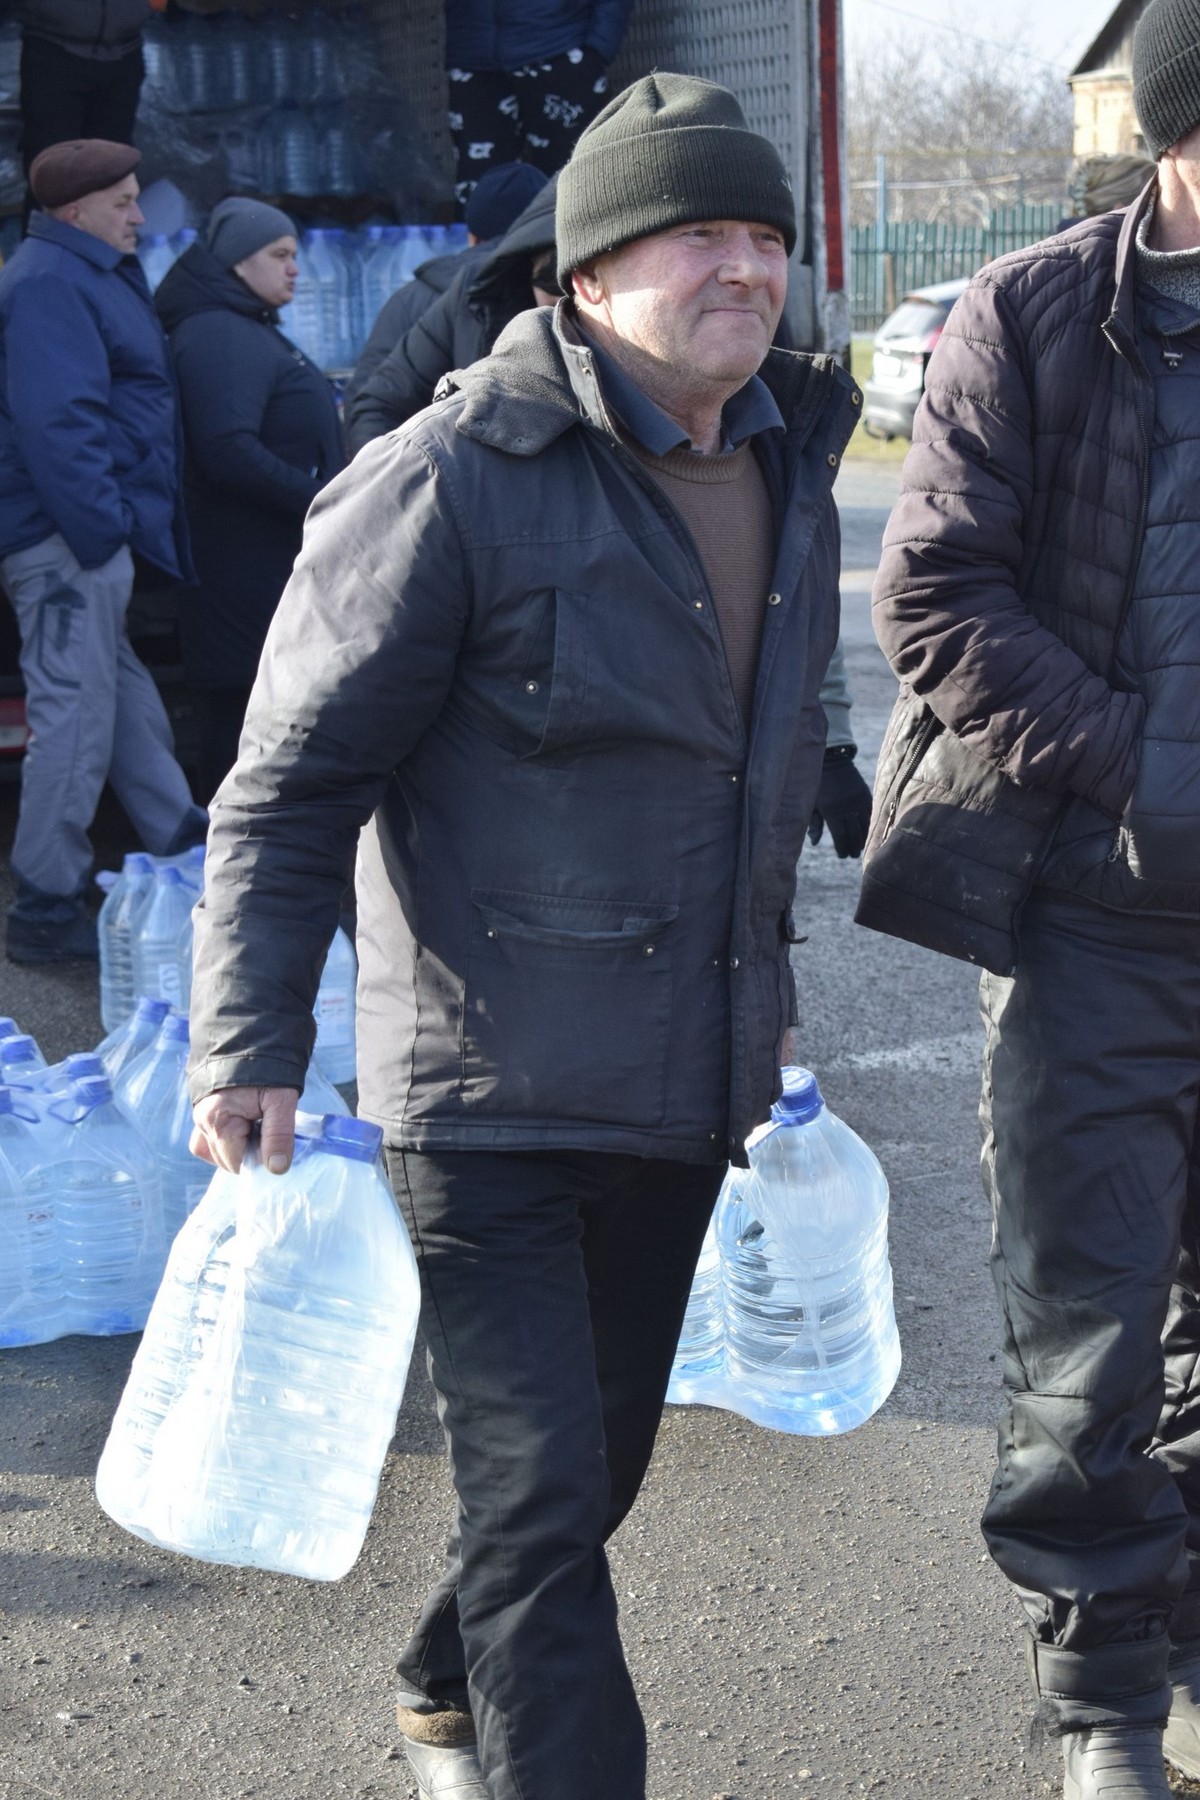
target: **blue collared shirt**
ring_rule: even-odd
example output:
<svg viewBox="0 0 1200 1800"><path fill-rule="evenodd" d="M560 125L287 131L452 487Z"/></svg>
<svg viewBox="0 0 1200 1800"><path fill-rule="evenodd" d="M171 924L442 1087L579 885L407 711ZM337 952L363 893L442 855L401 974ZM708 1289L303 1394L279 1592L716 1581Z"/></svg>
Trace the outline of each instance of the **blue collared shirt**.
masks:
<svg viewBox="0 0 1200 1800"><path fill-rule="evenodd" d="M587 342L594 355L603 396L627 432L649 455L660 457L679 447L691 448L691 441L686 432L643 392L623 368L588 333ZM722 413L722 450L728 453L753 436L769 430L785 431L786 427L776 401L761 378L755 375L727 401Z"/></svg>

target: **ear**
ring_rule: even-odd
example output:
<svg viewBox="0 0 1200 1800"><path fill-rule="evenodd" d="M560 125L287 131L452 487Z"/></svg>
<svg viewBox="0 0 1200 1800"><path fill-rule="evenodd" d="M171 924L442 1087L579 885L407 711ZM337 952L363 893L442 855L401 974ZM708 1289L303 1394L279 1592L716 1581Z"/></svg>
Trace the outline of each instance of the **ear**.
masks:
<svg viewBox="0 0 1200 1800"><path fill-rule="evenodd" d="M604 286L597 272L596 260L578 266L572 271L570 279L576 296L588 303L594 305L600 304L604 297Z"/></svg>

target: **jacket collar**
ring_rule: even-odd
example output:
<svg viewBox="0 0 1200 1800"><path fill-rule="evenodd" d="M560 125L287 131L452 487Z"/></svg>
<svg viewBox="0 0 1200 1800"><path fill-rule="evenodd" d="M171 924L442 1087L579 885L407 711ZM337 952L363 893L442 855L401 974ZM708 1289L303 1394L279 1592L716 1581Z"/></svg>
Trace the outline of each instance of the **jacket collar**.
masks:
<svg viewBox="0 0 1200 1800"><path fill-rule="evenodd" d="M125 259L125 254L94 235L66 222L39 211L30 216L29 237L55 244L80 256L102 270L110 272L118 268Z"/></svg>
<svg viewBox="0 0 1200 1800"><path fill-rule="evenodd" d="M1139 347L1137 317L1137 294L1138 272L1136 242L1138 229L1154 202L1157 192L1157 174L1154 175L1137 199L1126 211L1117 243L1114 298L1112 308L1103 328L1106 336L1116 349L1143 373L1147 373Z"/></svg>
<svg viewBox="0 0 1200 1800"><path fill-rule="evenodd" d="M515 455L536 456L581 420L615 442L620 441L619 426L605 399L593 348L576 328L563 301L555 309L533 308L520 313L501 334L491 355L466 370L448 375L439 386L436 399L459 391L466 397L456 425L463 435ZM846 403L855 385L833 357L772 350L758 373L778 407L789 437L806 436L822 406L835 388L844 386Z"/></svg>

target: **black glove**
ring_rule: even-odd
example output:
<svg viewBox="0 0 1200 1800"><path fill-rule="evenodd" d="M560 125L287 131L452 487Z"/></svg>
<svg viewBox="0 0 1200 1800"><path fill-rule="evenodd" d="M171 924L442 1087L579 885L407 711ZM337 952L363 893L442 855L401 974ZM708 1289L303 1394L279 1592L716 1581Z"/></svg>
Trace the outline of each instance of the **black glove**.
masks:
<svg viewBox="0 0 1200 1800"><path fill-rule="evenodd" d="M826 748L816 802L808 830L809 841L815 845L820 841L824 826L828 827L833 846L839 859L860 858L865 847L871 819L872 797L870 789L855 766L856 747L852 744Z"/></svg>

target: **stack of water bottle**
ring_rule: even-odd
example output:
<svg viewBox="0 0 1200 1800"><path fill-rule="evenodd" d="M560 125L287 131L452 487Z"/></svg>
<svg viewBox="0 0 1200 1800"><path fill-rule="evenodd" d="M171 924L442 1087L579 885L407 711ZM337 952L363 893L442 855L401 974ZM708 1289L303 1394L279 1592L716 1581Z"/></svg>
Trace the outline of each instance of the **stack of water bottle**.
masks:
<svg viewBox="0 0 1200 1800"><path fill-rule="evenodd" d="M700 1258L667 1397L676 1404L703 1403L734 1411L764 1426L795 1434L821 1436L850 1431L879 1409L897 1380L901 1352L894 1314L887 1240L888 1188L878 1161L858 1136L826 1108L814 1076L801 1068L783 1070L783 1093L770 1118L747 1142L749 1169L730 1168Z"/></svg>
<svg viewBox="0 0 1200 1800"><path fill-rule="evenodd" d="M109 1335L142 1329L172 1241L207 1189L213 1171L190 1153L191 1110L185 1076L189 1045L189 1020L164 997L143 994L97 1048L48 1067L35 1041L8 1018L0 1019L0 1347L42 1342L71 1333ZM318 1044L299 1103L305 1113L345 1117L349 1108L332 1083L354 1079L354 951L340 931L328 955L317 1004ZM164 905L174 902L175 881L163 881Z"/></svg>
<svg viewBox="0 0 1200 1800"><path fill-rule="evenodd" d="M105 1030L112 1031L131 1015L139 995L162 1000L184 1013L190 1000L192 952L192 910L203 886L204 847L199 844L178 857L155 857L142 852L128 855L117 878L109 888L99 916L100 970L100 1011Z"/></svg>

